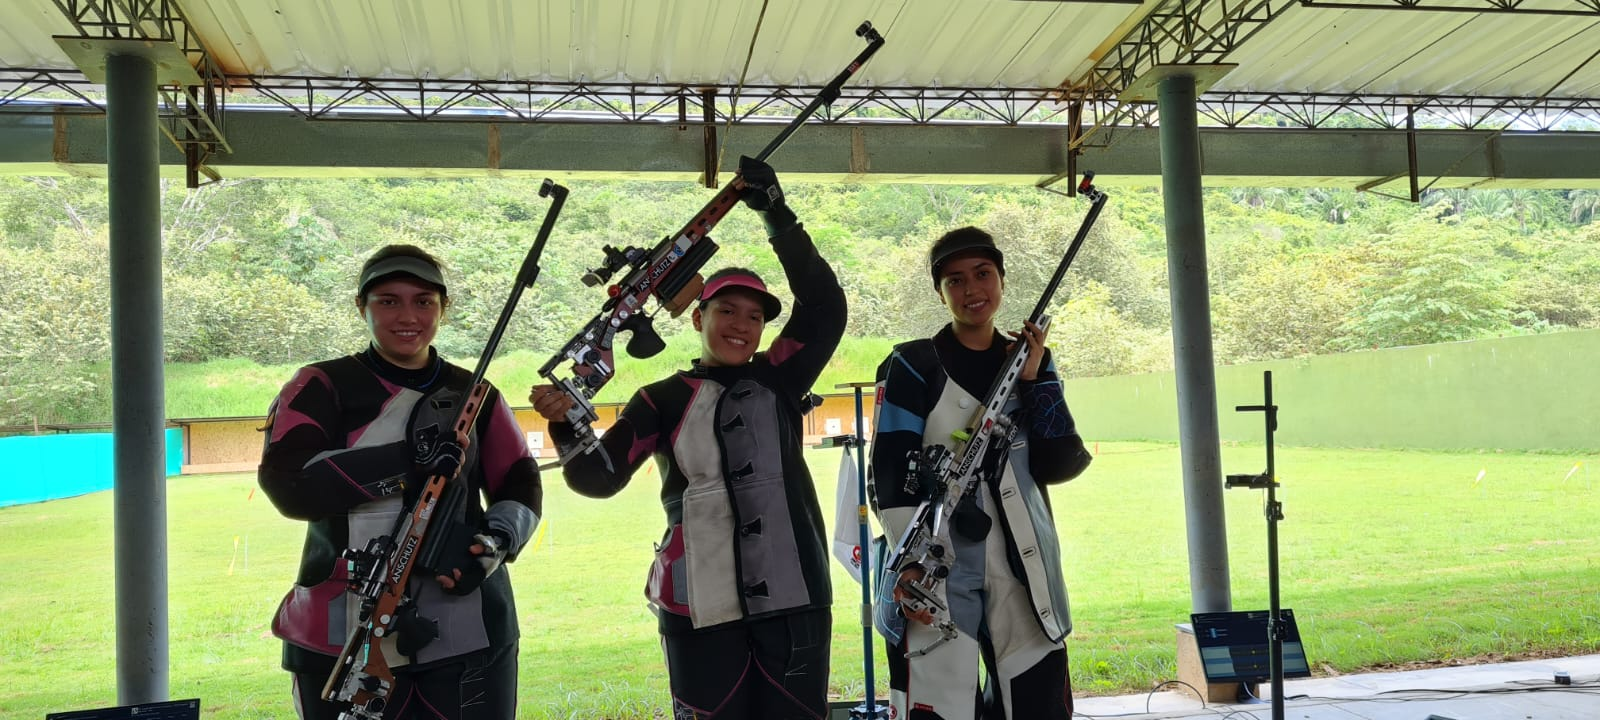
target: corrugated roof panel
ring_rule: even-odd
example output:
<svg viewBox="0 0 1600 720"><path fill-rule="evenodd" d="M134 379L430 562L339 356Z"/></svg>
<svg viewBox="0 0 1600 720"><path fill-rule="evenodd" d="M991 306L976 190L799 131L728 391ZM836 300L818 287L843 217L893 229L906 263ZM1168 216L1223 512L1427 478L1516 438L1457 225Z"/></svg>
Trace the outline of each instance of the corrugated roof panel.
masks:
<svg viewBox="0 0 1600 720"><path fill-rule="evenodd" d="M1464 80L1452 85L1448 75L1432 79L1429 73L1449 70L1446 61L1425 53L1417 58L1425 70L1420 76L1426 81L1433 80L1453 94L1512 96L1538 96L1549 92L1551 97L1593 97L1594 84L1600 81L1600 64L1594 54L1600 46L1600 22L1557 17L1519 18L1497 23L1482 17L1455 35L1459 49L1441 49L1440 54L1456 50L1463 72ZM1404 84L1408 79L1395 77L1393 84ZM1589 92L1581 92L1586 77ZM1578 73L1562 82L1575 69Z"/></svg>
<svg viewBox="0 0 1600 720"><path fill-rule="evenodd" d="M1600 43L1600 24L1593 20L1547 15L1481 14L1380 10L1339 10L1296 6L1287 10L1228 59L1241 65L1217 84L1216 90L1391 94L1400 95L1475 95L1537 97L1586 59ZM1581 80L1563 85L1553 97L1581 97Z"/></svg>
<svg viewBox="0 0 1600 720"><path fill-rule="evenodd" d="M919 86L1051 88L1062 83L1134 8L1130 5L1040 2L916 3L907 5L887 34L891 43L883 52L885 63L873 71L889 74L890 84Z"/></svg>
<svg viewBox="0 0 1600 720"><path fill-rule="evenodd" d="M9 0L11 8L5 11L0 22L0 68L72 69L75 65L52 39L53 35L73 35L77 32L51 0Z"/></svg>
<svg viewBox="0 0 1600 720"><path fill-rule="evenodd" d="M182 0L183 11L227 74L607 82L731 85L739 81L761 6L756 0L484 0ZM1461 94L1536 97L1556 86L1553 97L1593 97L1600 93L1600 61L1578 69L1600 44L1600 17L1334 9L1292 5L1227 59L1241 64L1214 89L1296 93ZM1071 77L1138 7L1133 5L1009 0L771 0L744 81L753 85L818 85L832 78L864 45L851 32L863 20L871 20L889 40L878 56L851 82L855 86L1032 88L1056 86ZM0 14L0 67L73 68L50 36L74 32L52 0L7 0ZM1522 0L1521 7L1572 8L1574 0ZM1477 7L1481 0L1427 0ZM1221 3L1208 3L1205 12L1222 13Z"/></svg>
<svg viewBox="0 0 1600 720"><path fill-rule="evenodd" d="M1405 63L1374 79L1373 85L1396 90L1418 88L1434 93L1452 95L1510 95L1536 97L1550 91L1559 78L1577 67L1598 46L1573 35L1574 19L1554 16L1469 16L1457 22L1448 34L1429 46L1417 48Z"/></svg>
<svg viewBox="0 0 1600 720"><path fill-rule="evenodd" d="M409 0L209 0L189 2L191 20L211 44L225 44L230 51L217 53L229 73L291 74L615 82L732 84L738 81L762 5L752 0L570 0L534 3L499 0L470 4ZM1131 5L983 0L854 1L850 0L773 0L768 8L745 81L750 84L815 85L828 81L863 45L852 33L861 20L871 20L890 41L856 81L870 85L1045 87L1057 85L1131 12Z"/></svg>

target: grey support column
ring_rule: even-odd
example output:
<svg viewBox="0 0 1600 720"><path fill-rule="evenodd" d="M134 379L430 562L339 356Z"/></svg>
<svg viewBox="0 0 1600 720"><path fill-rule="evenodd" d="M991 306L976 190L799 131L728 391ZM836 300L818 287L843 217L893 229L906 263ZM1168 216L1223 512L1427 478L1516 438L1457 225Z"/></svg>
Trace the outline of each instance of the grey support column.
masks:
<svg viewBox="0 0 1600 720"><path fill-rule="evenodd" d="M1192 608L1196 613L1231 610L1231 598L1226 536L1207 270L1195 78L1177 73L1162 79L1158 87L1159 124L1181 457L1186 510Z"/></svg>
<svg viewBox="0 0 1600 720"><path fill-rule="evenodd" d="M119 705L168 700L168 630L162 303L157 94L155 62L146 57L112 54L106 58L107 153L110 224L111 319L114 456L114 534L117 684Z"/></svg>

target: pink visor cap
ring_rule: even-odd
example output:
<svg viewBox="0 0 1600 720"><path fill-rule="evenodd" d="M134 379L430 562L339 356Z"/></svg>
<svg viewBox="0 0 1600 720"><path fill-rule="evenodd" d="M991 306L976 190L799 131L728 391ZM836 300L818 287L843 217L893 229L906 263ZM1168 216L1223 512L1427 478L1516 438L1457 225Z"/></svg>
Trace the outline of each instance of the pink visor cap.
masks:
<svg viewBox="0 0 1600 720"><path fill-rule="evenodd" d="M781 312L782 306L780 301L768 291L762 280L753 274L745 273L731 273L726 275L716 276L706 282L699 299L702 304L722 293L734 288L741 288L753 292L760 297L764 315L764 321L770 322Z"/></svg>

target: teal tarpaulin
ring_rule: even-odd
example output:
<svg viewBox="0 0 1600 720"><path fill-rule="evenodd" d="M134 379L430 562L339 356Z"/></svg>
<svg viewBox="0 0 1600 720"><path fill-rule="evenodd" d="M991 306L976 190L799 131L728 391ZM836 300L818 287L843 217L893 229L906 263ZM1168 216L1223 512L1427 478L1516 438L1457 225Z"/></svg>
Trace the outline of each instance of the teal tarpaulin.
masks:
<svg viewBox="0 0 1600 720"><path fill-rule="evenodd" d="M8 469L0 479L0 507L51 500L111 489L113 482L113 435L109 433L67 433L50 435L0 437L0 466ZM182 454L182 431L176 427L165 430L166 475L170 477L180 473Z"/></svg>

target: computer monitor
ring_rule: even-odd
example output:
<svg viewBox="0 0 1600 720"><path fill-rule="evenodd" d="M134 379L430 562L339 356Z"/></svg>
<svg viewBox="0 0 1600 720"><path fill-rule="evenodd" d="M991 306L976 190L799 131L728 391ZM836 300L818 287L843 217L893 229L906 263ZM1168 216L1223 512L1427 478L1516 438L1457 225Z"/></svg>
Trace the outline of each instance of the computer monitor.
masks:
<svg viewBox="0 0 1600 720"><path fill-rule="evenodd" d="M1206 679L1210 683L1226 683L1233 682L1253 683L1270 680L1270 649L1267 629L1268 611L1234 611L1228 612L1195 613L1190 616ZM1283 609L1278 612L1281 626L1283 674L1286 678L1309 677L1311 673L1291 609Z"/></svg>
<svg viewBox="0 0 1600 720"><path fill-rule="evenodd" d="M62 712L46 714L46 720L200 720L200 699L186 699L98 709Z"/></svg>

